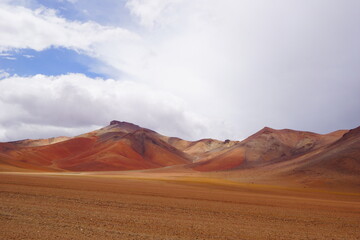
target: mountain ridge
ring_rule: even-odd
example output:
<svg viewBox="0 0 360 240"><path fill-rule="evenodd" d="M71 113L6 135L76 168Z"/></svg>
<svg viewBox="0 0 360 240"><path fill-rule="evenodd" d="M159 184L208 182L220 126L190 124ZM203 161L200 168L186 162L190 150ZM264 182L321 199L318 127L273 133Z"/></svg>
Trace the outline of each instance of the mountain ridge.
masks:
<svg viewBox="0 0 360 240"><path fill-rule="evenodd" d="M168 167L199 172L216 172L231 171L239 175L249 171L257 172L263 169L272 169L262 175L271 174L281 176L298 176L299 179L322 176L327 180L331 174L353 178L354 175L360 175L360 127L349 130L340 130L325 134L319 134L310 132L287 129L276 129L265 127L242 141L218 140L209 138L195 141L189 141L176 137L169 137L131 123L112 120L108 126L70 138L65 137L31 140L24 140L0 143L0 171L119 171L157 169Z"/></svg>

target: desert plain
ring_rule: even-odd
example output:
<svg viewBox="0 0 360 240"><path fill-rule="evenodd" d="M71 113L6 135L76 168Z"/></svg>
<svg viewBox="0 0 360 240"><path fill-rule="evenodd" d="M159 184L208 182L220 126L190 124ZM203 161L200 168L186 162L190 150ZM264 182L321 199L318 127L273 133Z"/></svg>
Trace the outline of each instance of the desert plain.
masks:
<svg viewBox="0 0 360 240"><path fill-rule="evenodd" d="M360 194L356 193L333 192L314 189L283 187L269 185L234 182L205 177L180 176L172 177L155 174L123 174L119 175L87 174L1 173L0 178L0 231L1 239L192 239L350 239L360 239Z"/></svg>

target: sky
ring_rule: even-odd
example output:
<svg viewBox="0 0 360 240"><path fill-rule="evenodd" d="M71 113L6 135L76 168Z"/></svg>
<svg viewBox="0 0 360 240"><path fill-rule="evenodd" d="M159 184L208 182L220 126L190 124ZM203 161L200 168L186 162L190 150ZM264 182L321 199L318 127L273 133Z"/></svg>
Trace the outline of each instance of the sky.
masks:
<svg viewBox="0 0 360 240"><path fill-rule="evenodd" d="M190 140L204 138L231 139L243 139L266 126L278 129L286 128L323 133L360 126L360 1L352 0L150 0L0 0L0 141L45 138L57 136L74 136L106 126L112 119L131 122L169 136L175 136Z"/></svg>

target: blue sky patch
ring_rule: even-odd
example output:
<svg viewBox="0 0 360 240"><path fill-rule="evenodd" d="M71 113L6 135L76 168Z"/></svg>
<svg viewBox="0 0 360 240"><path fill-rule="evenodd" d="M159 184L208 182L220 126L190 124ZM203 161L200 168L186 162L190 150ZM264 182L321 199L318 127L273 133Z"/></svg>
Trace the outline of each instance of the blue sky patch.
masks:
<svg viewBox="0 0 360 240"><path fill-rule="evenodd" d="M93 21L103 25L114 26L126 27L130 27L134 24L131 19L130 14L128 10L125 6L126 4L126 0L103 0L100 2L97 0L80 0L72 2L68 1L59 1L37 0L38 4L51 9L56 9L58 15L67 19L68 20L83 21Z"/></svg>
<svg viewBox="0 0 360 240"><path fill-rule="evenodd" d="M96 72L90 67L99 64L98 61L85 55L80 54L75 51L64 48L51 48L43 51L38 51L27 49L19 50L15 52L1 53L0 56L0 68L12 75L15 74L22 76L29 76L38 74L51 75L58 75L70 73L82 73L90 77L100 77L107 78L107 76Z"/></svg>

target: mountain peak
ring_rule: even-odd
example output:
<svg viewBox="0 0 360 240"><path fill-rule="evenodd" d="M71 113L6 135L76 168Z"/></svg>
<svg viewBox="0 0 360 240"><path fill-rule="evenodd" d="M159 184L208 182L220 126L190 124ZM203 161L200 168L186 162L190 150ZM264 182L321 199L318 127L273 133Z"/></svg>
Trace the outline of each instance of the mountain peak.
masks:
<svg viewBox="0 0 360 240"><path fill-rule="evenodd" d="M123 130L126 130L131 132L141 129L141 127L132 123L122 121L114 120L110 122L110 125L113 129L113 127L120 128Z"/></svg>
<svg viewBox="0 0 360 240"><path fill-rule="evenodd" d="M265 126L264 128L259 131L259 133L263 133L267 134L268 133L272 133L276 131L275 129Z"/></svg>
<svg viewBox="0 0 360 240"><path fill-rule="evenodd" d="M112 120L110 123L110 125L116 125L121 124L126 122L122 122L117 120Z"/></svg>
<svg viewBox="0 0 360 240"><path fill-rule="evenodd" d="M139 126L132 123L127 122L123 121L113 120L110 122L110 125L120 125L120 126L124 125L122 126L126 125L131 126L135 126L139 127Z"/></svg>

